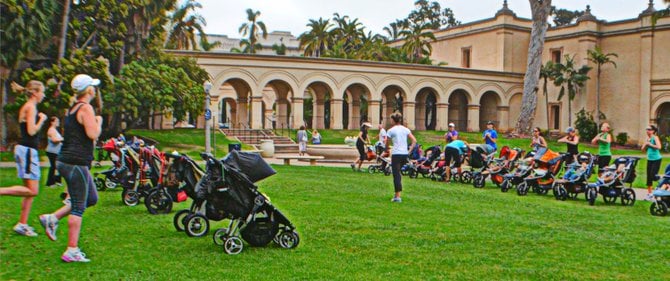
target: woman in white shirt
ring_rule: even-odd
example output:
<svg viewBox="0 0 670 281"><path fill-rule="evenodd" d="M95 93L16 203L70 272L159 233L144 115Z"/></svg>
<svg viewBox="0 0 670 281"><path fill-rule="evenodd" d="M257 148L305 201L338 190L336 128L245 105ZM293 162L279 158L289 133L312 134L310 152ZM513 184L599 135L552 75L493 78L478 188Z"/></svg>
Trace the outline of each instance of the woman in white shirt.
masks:
<svg viewBox="0 0 670 281"><path fill-rule="evenodd" d="M391 202L402 202L401 196L402 188L402 181L401 168L407 161L409 155L409 151L412 151L416 145L416 139L408 128L402 125L402 113L396 112L391 115L394 125L392 128L387 131L386 145L388 148L388 141L390 138L393 142L393 147L391 151L391 161L395 194ZM411 139L411 144L408 149L407 139Z"/></svg>
<svg viewBox="0 0 670 281"><path fill-rule="evenodd" d="M61 179L60 175L56 175L55 167L56 165L56 159L60 151L62 144L63 138L59 132L58 128L60 124L58 117L50 117L50 126L47 132L48 141L48 145L46 149L46 153L50 162L50 167L48 173L46 186L51 187L56 184L61 185Z"/></svg>

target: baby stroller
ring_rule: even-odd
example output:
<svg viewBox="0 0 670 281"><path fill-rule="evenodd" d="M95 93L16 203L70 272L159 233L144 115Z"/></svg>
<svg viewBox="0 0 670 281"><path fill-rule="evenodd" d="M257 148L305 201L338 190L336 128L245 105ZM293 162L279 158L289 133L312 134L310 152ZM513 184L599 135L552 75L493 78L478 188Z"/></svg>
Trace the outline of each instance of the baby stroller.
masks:
<svg viewBox="0 0 670 281"><path fill-rule="evenodd" d="M501 187L501 192L506 192L513 188L517 188L520 184L524 182L525 178L531 174L533 167L530 162L526 161L525 162L525 158L534 157L535 153L532 151L527 153L524 159L520 159L515 165L511 171L503 175L503 182L500 187Z"/></svg>
<svg viewBox="0 0 670 281"><path fill-rule="evenodd" d="M130 184L134 183L134 179L127 178L128 176L133 175L138 165L136 165L126 153L126 147L124 143L116 141L113 137L102 145L100 149L105 151L113 164L111 168L103 171L93 173L94 177L94 182L98 191L102 191L115 188L120 185L125 184Z"/></svg>
<svg viewBox="0 0 670 281"><path fill-rule="evenodd" d="M493 183L497 186L502 188L502 184L505 182L504 175L508 174L513 168L516 162L523 153L523 149L517 148L511 149L507 146L502 147L498 158L493 159L489 161L487 166L483 172L476 172L473 177L474 177L473 184L475 188L483 188L485 185L485 181L488 176L490 176Z"/></svg>
<svg viewBox="0 0 670 281"><path fill-rule="evenodd" d="M670 206L670 191L662 189L660 188L664 186L670 184L670 165L667 165L664 174L660 179L657 189L653 192L654 200L650 207L650 213L654 216L666 216L668 213L668 206Z"/></svg>
<svg viewBox="0 0 670 281"><path fill-rule="evenodd" d="M533 170L528 177L525 178L524 181L517 186L517 193L519 196L523 196L527 194L529 190L541 195L547 194L549 190L553 189L553 185L562 166L564 155L547 149L546 151L539 159L535 160L539 168Z"/></svg>
<svg viewBox="0 0 670 281"><path fill-rule="evenodd" d="M465 171L461 174L461 178L471 179L474 186L478 188L484 187L485 183L484 180L486 179L482 176L479 180L475 177L480 177L482 172L487 168L493 159L492 155L484 155L483 150L478 147L475 149L470 151L470 153L468 161L471 167L471 171Z"/></svg>
<svg viewBox="0 0 670 281"><path fill-rule="evenodd" d="M588 185L588 180L592 174L595 161L595 157L588 152L584 152L578 155L577 161L569 165L562 179L556 181L554 188L554 195L557 200L565 201L567 198L576 199L579 193L584 192L587 202L589 199L589 193L586 192Z"/></svg>
<svg viewBox="0 0 670 281"><path fill-rule="evenodd" d="M201 154L207 165L206 173L196 187L196 195L189 214L181 219L175 216L175 220L182 222L188 235L198 237L206 235L209 229L209 220L219 221L228 218L230 222L228 227L218 229L213 236L214 243L222 246L224 251L228 254L239 254L244 247L242 239L253 246L264 246L273 241L283 248L295 248L299 242L299 236L291 222L260 193L254 183L276 173L259 155L255 154L232 151L221 161L216 159L210 154Z"/></svg>
<svg viewBox="0 0 670 281"><path fill-rule="evenodd" d="M127 150L128 154L139 163L136 175L135 185L123 185L124 189L122 193L122 202L128 206L134 206L140 203L141 199L146 197L153 188L158 186L162 181L166 166L165 155L152 146L138 148L140 153L135 153L135 150L131 148Z"/></svg>
<svg viewBox="0 0 670 281"><path fill-rule="evenodd" d="M620 196L622 205L626 206L630 206L634 205L636 198L635 192L632 188L632 184L636 177L635 168L640 158L638 157L619 157L614 161L614 165L607 167L598 179L596 183L589 184L587 192L587 198L590 205L594 205L598 193L602 195L605 203L615 203ZM624 187L627 182L630 187Z"/></svg>
<svg viewBox="0 0 670 281"><path fill-rule="evenodd" d="M390 175L392 171L391 170L390 159L388 157L385 146L380 141L375 145L376 155L376 163L368 166L368 172L372 174L378 172L382 172L386 175Z"/></svg>
<svg viewBox="0 0 670 281"><path fill-rule="evenodd" d="M173 202L182 202L195 197L195 187L204 174L203 169L194 162L190 157L183 155L165 154L166 160L173 159L172 164L167 165L166 173L162 182L157 187L150 190L144 201L145 206L150 214L165 214L170 212L173 206ZM175 227L180 228L176 222ZM188 210L181 210L187 212Z"/></svg>
<svg viewBox="0 0 670 281"><path fill-rule="evenodd" d="M414 163L413 163L409 172L409 176L412 178L417 178L420 173L424 177L429 177L432 172L434 163L436 163L436 160L440 158L441 154L441 150L439 145L435 145L425 150L425 159L419 159Z"/></svg>

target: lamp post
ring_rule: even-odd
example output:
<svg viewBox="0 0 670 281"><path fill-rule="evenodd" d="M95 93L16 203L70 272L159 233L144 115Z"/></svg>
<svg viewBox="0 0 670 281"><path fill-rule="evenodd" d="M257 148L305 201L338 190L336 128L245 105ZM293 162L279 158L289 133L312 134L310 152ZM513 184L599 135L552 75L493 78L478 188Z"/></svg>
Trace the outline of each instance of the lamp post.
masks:
<svg viewBox="0 0 670 281"><path fill-rule="evenodd" d="M204 115L205 119L205 152L210 154L211 150L211 130L210 126L209 121L211 118L211 112L209 108L210 102L210 91L212 87L212 86L211 82L207 81L205 81L203 85L203 86L205 93Z"/></svg>

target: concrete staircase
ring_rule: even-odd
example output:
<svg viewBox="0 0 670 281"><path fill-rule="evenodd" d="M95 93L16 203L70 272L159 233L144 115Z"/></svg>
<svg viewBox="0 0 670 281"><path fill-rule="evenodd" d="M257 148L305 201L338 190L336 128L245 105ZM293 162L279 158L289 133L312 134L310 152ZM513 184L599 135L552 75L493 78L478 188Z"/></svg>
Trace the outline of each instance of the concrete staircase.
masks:
<svg viewBox="0 0 670 281"><path fill-rule="evenodd" d="M258 149L260 149L261 140L273 140L276 154L297 154L299 150L298 145L289 138L287 137L275 135L272 130L262 129L220 129L227 137L234 137L238 139L243 143L250 145L252 145Z"/></svg>

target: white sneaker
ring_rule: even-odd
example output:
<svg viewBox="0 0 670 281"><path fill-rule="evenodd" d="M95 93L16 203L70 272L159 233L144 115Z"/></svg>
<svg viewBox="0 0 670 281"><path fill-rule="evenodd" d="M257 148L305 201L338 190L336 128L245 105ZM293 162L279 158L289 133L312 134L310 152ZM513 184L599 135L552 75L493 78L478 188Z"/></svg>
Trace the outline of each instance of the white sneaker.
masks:
<svg viewBox="0 0 670 281"><path fill-rule="evenodd" d="M649 193L648 193L644 199L646 201L653 201L654 199L654 198L653 194Z"/></svg>
<svg viewBox="0 0 670 281"><path fill-rule="evenodd" d="M78 248L75 250L66 250L61 257L61 259L65 262L85 262L83 263L91 262L89 261L91 260L86 258L84 253Z"/></svg>
<svg viewBox="0 0 670 281"><path fill-rule="evenodd" d="M395 203L401 203L402 201L403 200L399 197L394 197L391 201Z"/></svg>
<svg viewBox="0 0 670 281"><path fill-rule="evenodd" d="M56 241L57 237L56 236L56 232L58 225L58 220L55 215L51 214L44 214L39 216L39 218L41 225L45 228L45 232L49 239L53 241Z"/></svg>
<svg viewBox="0 0 670 281"><path fill-rule="evenodd" d="M30 237L35 237L39 235L34 231L34 229L33 228L26 224L17 223L13 229L17 234Z"/></svg>

